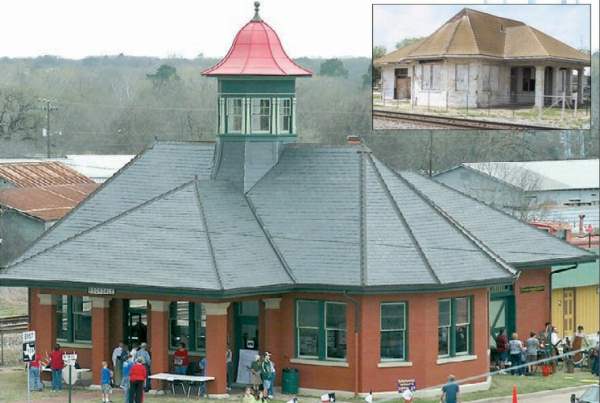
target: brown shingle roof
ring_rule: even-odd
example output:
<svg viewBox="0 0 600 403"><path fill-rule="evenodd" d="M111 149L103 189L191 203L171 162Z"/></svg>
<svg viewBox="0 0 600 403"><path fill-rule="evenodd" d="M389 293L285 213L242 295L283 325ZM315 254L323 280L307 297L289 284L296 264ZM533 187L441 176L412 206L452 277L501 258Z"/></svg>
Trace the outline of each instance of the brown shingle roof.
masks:
<svg viewBox="0 0 600 403"><path fill-rule="evenodd" d="M0 205L19 211L46 221L54 221L61 218L80 202L99 185L92 183L85 183L83 184L61 185L49 186L41 188L32 187L20 188L12 188L0 190Z"/></svg>
<svg viewBox="0 0 600 403"><path fill-rule="evenodd" d="M4 179L18 188L29 187L43 187L56 185L77 184L87 184L94 183L91 179L83 175L69 167L59 162L53 161L42 161L40 162L26 162L0 163L0 179Z"/></svg>
<svg viewBox="0 0 600 403"><path fill-rule="evenodd" d="M538 59L560 59L589 65L591 60L589 56L546 34L519 21L503 18L471 9L465 8L449 20L432 34L418 42L407 46L390 53L375 61L376 65L414 59L469 56L484 56L505 59L531 58Z"/></svg>

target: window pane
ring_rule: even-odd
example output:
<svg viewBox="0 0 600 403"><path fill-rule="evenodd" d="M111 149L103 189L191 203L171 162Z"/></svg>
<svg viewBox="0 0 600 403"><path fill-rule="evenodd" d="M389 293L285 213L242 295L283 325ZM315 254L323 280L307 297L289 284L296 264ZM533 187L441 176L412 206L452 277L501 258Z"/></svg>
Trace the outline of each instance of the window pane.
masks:
<svg viewBox="0 0 600 403"><path fill-rule="evenodd" d="M170 303L170 343L172 347L177 347L181 341L189 345L189 303L185 301L179 301Z"/></svg>
<svg viewBox="0 0 600 403"><path fill-rule="evenodd" d="M326 303L326 327L330 329L337 329L346 330L346 305L337 303Z"/></svg>
<svg viewBox="0 0 600 403"><path fill-rule="evenodd" d="M456 340L456 353L467 353L469 349L468 348L468 341L469 337L468 334L469 330L469 326L465 325L456 327L456 332L455 336Z"/></svg>
<svg viewBox="0 0 600 403"><path fill-rule="evenodd" d="M381 330L404 330L405 304L381 304Z"/></svg>
<svg viewBox="0 0 600 403"><path fill-rule="evenodd" d="M243 111L241 98L227 98L227 119L228 131L233 132L241 132L242 128L242 117Z"/></svg>
<svg viewBox="0 0 600 403"><path fill-rule="evenodd" d="M404 360L404 339L405 331L382 331L381 334L380 355L381 359L391 359Z"/></svg>
<svg viewBox="0 0 600 403"><path fill-rule="evenodd" d="M85 296L83 297L73 297L73 315L74 335L74 339L80 341L91 341L91 307L92 309L90 297Z"/></svg>
<svg viewBox="0 0 600 403"><path fill-rule="evenodd" d="M298 345L298 352L299 356L307 356L318 357L318 336L319 330L315 329L299 328L298 331L299 340Z"/></svg>
<svg viewBox="0 0 600 403"><path fill-rule="evenodd" d="M251 112L252 116L251 121L251 127L252 131L257 132L261 132L270 131L271 109L271 100L266 98L253 98L251 102Z"/></svg>
<svg viewBox="0 0 600 403"><path fill-rule="evenodd" d="M319 305L317 301L297 301L297 309L298 327L319 327Z"/></svg>
<svg viewBox="0 0 600 403"><path fill-rule="evenodd" d="M439 326L449 326L450 324L450 300L440 300L438 304L439 308Z"/></svg>
<svg viewBox="0 0 600 403"><path fill-rule="evenodd" d="M346 357L346 330L330 330L328 329L326 333L327 341L327 348L326 357L331 358L342 359Z"/></svg>
<svg viewBox="0 0 600 403"><path fill-rule="evenodd" d="M59 297L59 299L57 302L57 338L60 339L66 340L69 338L68 319L68 296L64 295Z"/></svg>
<svg viewBox="0 0 600 403"><path fill-rule="evenodd" d="M291 99L279 99L279 128L281 132L290 132L291 128Z"/></svg>
<svg viewBox="0 0 600 403"><path fill-rule="evenodd" d="M455 298L456 320L456 324L464 324L470 322L469 317L469 304L467 298Z"/></svg>
<svg viewBox="0 0 600 403"><path fill-rule="evenodd" d="M201 351L205 350L206 346L206 315L204 306L202 304L196 303L194 313L195 319L195 328L196 346L196 350Z"/></svg>
<svg viewBox="0 0 600 403"><path fill-rule="evenodd" d="M442 356L443 355L448 355L449 353L449 327L440 327L438 330L438 338L439 336L438 345L438 355Z"/></svg>

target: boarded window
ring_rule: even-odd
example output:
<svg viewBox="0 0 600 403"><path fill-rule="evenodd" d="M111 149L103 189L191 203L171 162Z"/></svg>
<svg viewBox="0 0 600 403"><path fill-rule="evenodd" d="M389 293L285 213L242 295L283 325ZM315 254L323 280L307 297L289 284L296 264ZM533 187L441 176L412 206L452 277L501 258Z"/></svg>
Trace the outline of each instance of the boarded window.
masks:
<svg viewBox="0 0 600 403"><path fill-rule="evenodd" d="M468 78L469 66L466 64L457 64L455 67L455 89L458 91L464 91L468 90Z"/></svg>
<svg viewBox="0 0 600 403"><path fill-rule="evenodd" d="M422 88L425 90L436 90L440 89L441 85L441 64L422 64Z"/></svg>
<svg viewBox="0 0 600 403"><path fill-rule="evenodd" d="M395 74L396 78L407 78L408 76L408 68L398 68L396 69L395 70Z"/></svg>
<svg viewBox="0 0 600 403"><path fill-rule="evenodd" d="M481 78L482 82L482 87L483 91L496 91L498 88L499 70L499 66L487 65L483 65L482 68Z"/></svg>

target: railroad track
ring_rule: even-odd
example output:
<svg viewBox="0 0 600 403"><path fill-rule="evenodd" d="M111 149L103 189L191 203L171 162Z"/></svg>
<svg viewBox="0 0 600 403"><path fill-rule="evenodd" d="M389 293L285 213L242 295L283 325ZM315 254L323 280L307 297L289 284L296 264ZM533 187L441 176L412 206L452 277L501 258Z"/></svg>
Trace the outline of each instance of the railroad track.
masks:
<svg viewBox="0 0 600 403"><path fill-rule="evenodd" d="M27 330L29 321L29 317L26 315L22 315L20 316L16 316L10 317L0 318L0 331L5 332L23 331Z"/></svg>
<svg viewBox="0 0 600 403"><path fill-rule="evenodd" d="M443 128L476 129L509 130L556 130L556 128L544 126L527 125L505 122L494 122L465 118L461 118L437 116L431 115L373 109L373 117L377 117L387 119L405 121L418 124L419 123L436 126Z"/></svg>

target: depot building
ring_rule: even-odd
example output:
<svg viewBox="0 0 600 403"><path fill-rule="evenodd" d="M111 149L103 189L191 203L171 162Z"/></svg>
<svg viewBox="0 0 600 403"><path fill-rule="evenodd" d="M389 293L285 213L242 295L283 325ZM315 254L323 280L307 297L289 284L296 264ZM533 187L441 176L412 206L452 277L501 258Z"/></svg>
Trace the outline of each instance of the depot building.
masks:
<svg viewBox="0 0 600 403"><path fill-rule="evenodd" d="M230 345L237 366L241 350L271 351L280 385L283 368L297 368L301 393L336 391L359 393L395 391L398 379L414 379L418 390L441 383L450 372L460 378L486 373L489 361L489 309L492 295L517 305L514 328L521 332L542 328L549 316L550 265L594 261L595 256L527 225L454 190L415 173L394 171L362 144L332 146L297 143L295 81L312 75L287 56L275 31L257 13L237 34L226 57L203 74L218 80L218 123L216 143L158 141L141 153L42 236L22 256L0 271L0 285L28 287L30 295L30 328L37 331L38 351L49 351L55 342L78 353L81 366L92 369L94 383L99 383L101 361L108 361L118 341L150 343L153 373L172 371L172 354L179 341L186 341L193 357L207 356L207 375L216 377L207 387L212 396L226 395L226 350ZM490 386L486 376L472 381L477 388Z"/></svg>

